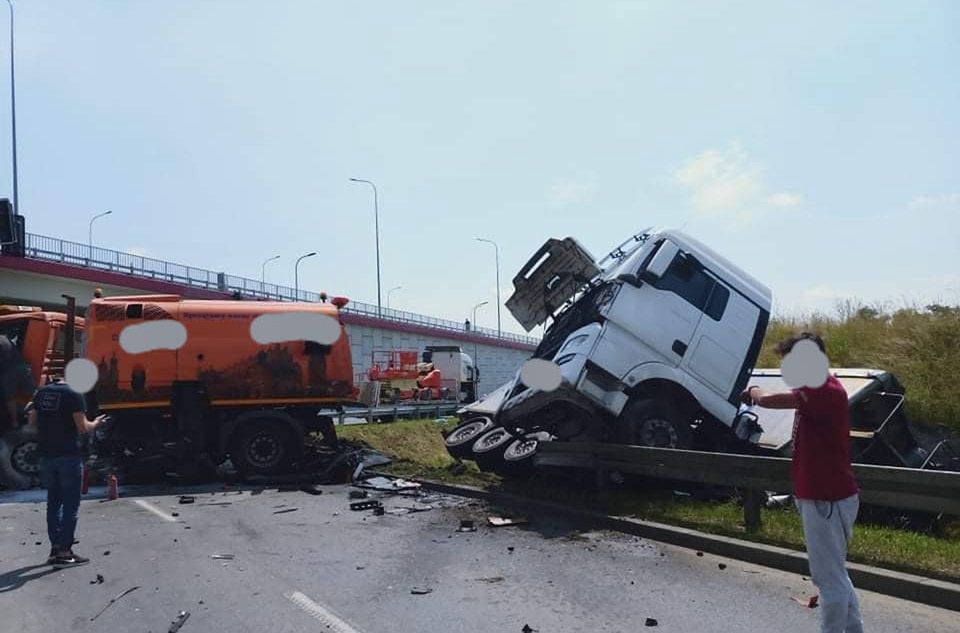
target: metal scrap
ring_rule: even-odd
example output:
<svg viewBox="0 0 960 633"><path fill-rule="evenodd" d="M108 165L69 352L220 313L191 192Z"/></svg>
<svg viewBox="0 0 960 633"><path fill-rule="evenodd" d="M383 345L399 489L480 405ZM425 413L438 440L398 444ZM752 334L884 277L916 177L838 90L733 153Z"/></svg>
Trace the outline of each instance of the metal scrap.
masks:
<svg viewBox="0 0 960 633"><path fill-rule="evenodd" d="M172 621L168 630L168 633L177 633L190 616L190 612L186 611L181 611L173 621Z"/></svg>
<svg viewBox="0 0 960 633"><path fill-rule="evenodd" d="M298 508L284 508L286 509L277 510L273 512L274 515L279 514L292 512L298 510Z"/></svg>
<svg viewBox="0 0 960 633"><path fill-rule="evenodd" d="M354 502L350 504L350 509L354 511L360 511L370 509L382 508L383 507L381 502L377 500L368 500L364 501L360 501Z"/></svg>
<svg viewBox="0 0 960 633"><path fill-rule="evenodd" d="M211 558L215 560L234 560L235 556L234 554L211 554Z"/></svg>
<svg viewBox="0 0 960 633"><path fill-rule="evenodd" d="M191 504L195 502L195 497L190 495L181 495L179 498L179 504Z"/></svg>
<svg viewBox="0 0 960 633"><path fill-rule="evenodd" d="M134 586L122 592L113 598L109 600L107 604L95 615L91 617L90 621L94 621L101 615L113 604L125 596L140 588L138 586Z"/></svg>
<svg viewBox="0 0 960 633"><path fill-rule="evenodd" d="M374 476L355 483L354 485L359 487L381 491L390 492L396 492L410 490L416 490L421 488L421 484L414 482L398 478L391 478L380 476Z"/></svg>

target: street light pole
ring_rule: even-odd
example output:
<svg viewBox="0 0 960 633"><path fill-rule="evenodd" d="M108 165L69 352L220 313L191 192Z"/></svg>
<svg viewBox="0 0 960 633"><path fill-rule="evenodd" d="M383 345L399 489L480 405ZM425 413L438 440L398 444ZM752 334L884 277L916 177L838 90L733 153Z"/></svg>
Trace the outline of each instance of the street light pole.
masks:
<svg viewBox="0 0 960 633"><path fill-rule="evenodd" d="M476 238L478 241L488 243L493 245L495 249L496 269L496 288L497 310L497 324L498 338L501 338L501 311L500 288L500 261L498 245L493 240L482 238Z"/></svg>
<svg viewBox="0 0 960 633"><path fill-rule="evenodd" d="M261 281L262 287L265 283L265 268L266 264L270 262L280 258L280 255L275 255L265 260L262 265L262 272Z"/></svg>
<svg viewBox="0 0 960 633"><path fill-rule="evenodd" d="M475 397L479 397L479 382L478 378L479 374L479 361L478 346L475 337L474 340L474 367L477 377L474 381L474 387ZM472 311L473 319L473 325L475 331L477 327L477 310L488 303L488 301L483 301L475 306Z"/></svg>
<svg viewBox="0 0 960 633"><path fill-rule="evenodd" d="M13 189L13 206L15 215L19 213L17 153L16 116L15 83L15 60L14 37L14 9L12 0L7 0L10 14L10 26L9 30L10 48L10 83L11 105L12 153Z"/></svg>
<svg viewBox="0 0 960 633"><path fill-rule="evenodd" d="M317 252L311 252L301 256L296 260L295 267L295 295L294 300L299 302L299 291L298 272L298 268L300 263L303 259L317 255Z"/></svg>
<svg viewBox="0 0 960 633"><path fill-rule="evenodd" d="M397 286L388 290L387 297L387 307L388 311L390 309L391 297L391 293L395 291L396 290L402 289L402 286Z"/></svg>
<svg viewBox="0 0 960 633"><path fill-rule="evenodd" d="M112 211L109 210L102 213L96 215L92 217L89 223L88 228L88 246L91 258L92 260L92 247L93 249L92 230L94 221L101 217L112 214Z"/></svg>
<svg viewBox="0 0 960 633"><path fill-rule="evenodd" d="M381 304L381 284L380 261L379 217L378 208L378 193L375 185L372 181L363 179L350 178L351 181L369 184L373 190L374 196L375 220L376 256L377 285L378 315L381 316L382 309Z"/></svg>

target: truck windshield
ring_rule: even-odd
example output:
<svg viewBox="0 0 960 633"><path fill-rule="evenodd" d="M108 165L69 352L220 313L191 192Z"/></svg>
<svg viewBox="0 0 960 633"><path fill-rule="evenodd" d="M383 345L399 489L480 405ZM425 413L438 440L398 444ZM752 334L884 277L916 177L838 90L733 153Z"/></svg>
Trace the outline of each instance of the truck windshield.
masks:
<svg viewBox="0 0 960 633"><path fill-rule="evenodd" d="M541 342L534 353L535 358L551 359L557 352L571 332L598 319L601 300L605 295L605 290L609 287L608 283L593 285L577 300L562 311L547 330Z"/></svg>

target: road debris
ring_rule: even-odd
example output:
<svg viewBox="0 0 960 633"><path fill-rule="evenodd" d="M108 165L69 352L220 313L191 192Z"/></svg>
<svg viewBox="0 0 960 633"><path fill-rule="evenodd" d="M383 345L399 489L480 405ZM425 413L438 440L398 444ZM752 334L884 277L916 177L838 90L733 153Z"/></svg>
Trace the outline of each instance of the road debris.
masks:
<svg viewBox="0 0 960 633"><path fill-rule="evenodd" d="M139 589L139 586L134 586L128 589L127 589L108 601L108 603L95 615L91 617L90 621L94 621L108 609L112 605L120 599L138 589Z"/></svg>
<svg viewBox="0 0 960 633"><path fill-rule="evenodd" d="M432 593L432 589L426 588L416 588L416 587L411 589L411 594L416 595L426 595Z"/></svg>
<svg viewBox="0 0 960 633"><path fill-rule="evenodd" d="M434 509L431 507L409 507L403 506L389 510L388 513L396 515L401 515L424 512Z"/></svg>
<svg viewBox="0 0 960 633"><path fill-rule="evenodd" d="M351 490L349 493L349 499L363 499L368 498L369 494L366 490Z"/></svg>
<svg viewBox="0 0 960 633"><path fill-rule="evenodd" d="M380 476L374 476L355 483L353 484L359 487L387 492L395 492L411 490L416 490L421 488L421 484L398 478L391 478Z"/></svg>
<svg viewBox="0 0 960 633"><path fill-rule="evenodd" d="M465 520L461 520L460 525L457 531L460 532L476 532L477 528L473 520Z"/></svg>
<svg viewBox="0 0 960 633"><path fill-rule="evenodd" d="M179 498L179 504L191 504L195 502L195 497L191 495L181 495Z"/></svg>
<svg viewBox="0 0 960 633"><path fill-rule="evenodd" d="M109 556L111 552L110 550L107 550L103 552L103 556Z"/></svg>
<svg viewBox="0 0 960 633"><path fill-rule="evenodd" d="M314 485L305 484L298 489L301 491L313 495L319 495L323 494L323 491L315 487Z"/></svg>
<svg viewBox="0 0 960 633"><path fill-rule="evenodd" d="M534 629L528 624L524 624L523 628L521 630L522 633L538 633L538 629Z"/></svg>
<svg viewBox="0 0 960 633"><path fill-rule="evenodd" d="M500 575L495 577L481 578L476 579L477 581L492 584L502 582L506 579Z"/></svg>
<svg viewBox="0 0 960 633"><path fill-rule="evenodd" d="M97 574L95 579L94 579L88 582L92 585L97 584L101 584L104 582L104 578L101 574Z"/></svg>
<svg viewBox="0 0 960 633"><path fill-rule="evenodd" d="M350 509L353 511L362 511L362 510L382 508L383 507L381 502L377 500L369 500L365 501L361 501L350 503Z"/></svg>
<svg viewBox="0 0 960 633"><path fill-rule="evenodd" d="M287 508L285 509L277 510L273 512L274 515L279 514L292 512L298 510L298 508Z"/></svg>
<svg viewBox="0 0 960 633"><path fill-rule="evenodd" d="M724 563L720 563L719 562L718 567L721 570L725 570L727 567L728 566Z"/></svg>
<svg viewBox="0 0 960 633"><path fill-rule="evenodd" d="M701 551L697 551L696 554L696 556L701 557L705 556L703 555L705 554Z"/></svg>
<svg viewBox="0 0 960 633"><path fill-rule="evenodd" d="M645 622L645 626L650 627L654 627L658 626L658 622L656 619L652 618L646 618Z"/></svg>
<svg viewBox="0 0 960 633"><path fill-rule="evenodd" d="M496 527L510 526L526 524L530 522L524 518L515 518L491 516L487 518L489 525Z"/></svg>
<svg viewBox="0 0 960 633"><path fill-rule="evenodd" d="M172 621L168 630L168 633L177 633L190 616L190 612L186 611L181 611L173 621Z"/></svg>
<svg viewBox="0 0 960 633"><path fill-rule="evenodd" d="M210 559L219 560L235 560L235 554L212 554Z"/></svg>

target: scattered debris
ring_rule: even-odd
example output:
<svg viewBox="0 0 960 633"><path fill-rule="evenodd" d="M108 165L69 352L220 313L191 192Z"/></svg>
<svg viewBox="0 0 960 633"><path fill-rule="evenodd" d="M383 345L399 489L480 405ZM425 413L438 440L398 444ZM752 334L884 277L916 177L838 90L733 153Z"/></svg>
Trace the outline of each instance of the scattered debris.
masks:
<svg viewBox="0 0 960 633"><path fill-rule="evenodd" d="M380 505L373 509L374 511L374 515L377 516L382 516L385 514L385 510L384 506Z"/></svg>
<svg viewBox="0 0 960 633"><path fill-rule="evenodd" d="M274 514L279 514L292 512L298 510L298 508L287 508L285 509L277 510L272 513Z"/></svg>
<svg viewBox="0 0 960 633"><path fill-rule="evenodd" d="M109 550L107 550L103 552L103 556L107 556L110 555L111 551Z"/></svg>
<svg viewBox="0 0 960 633"><path fill-rule="evenodd" d="M349 499L363 499L368 498L369 494L366 490L351 490L349 493Z"/></svg>
<svg viewBox="0 0 960 633"><path fill-rule="evenodd" d="M174 511L174 512L169 513L174 517L178 517L179 515L179 513Z"/></svg>
<svg viewBox="0 0 960 633"><path fill-rule="evenodd" d="M523 628L521 630L522 633L538 633L538 629L534 629L527 624L524 624Z"/></svg>
<svg viewBox="0 0 960 633"><path fill-rule="evenodd" d="M391 478L380 476L375 476L355 483L354 485L359 487L389 492L393 492L409 490L415 490L421 488L421 484L398 478Z"/></svg>
<svg viewBox="0 0 960 633"><path fill-rule="evenodd" d="M354 502L350 504L350 509L354 511L360 511L370 509L375 509L383 507L381 502L377 500L369 500L363 501Z"/></svg>
<svg viewBox="0 0 960 633"><path fill-rule="evenodd" d="M701 557L705 556L703 555L705 554L701 551L697 551L696 554L696 556Z"/></svg>
<svg viewBox="0 0 960 633"><path fill-rule="evenodd" d="M125 596L140 588L138 586L134 586L129 588L108 601L108 602L97 614L91 617L90 621L94 621L102 614L113 604Z"/></svg>
<svg viewBox="0 0 960 633"><path fill-rule="evenodd" d="M473 520L461 520L460 525L458 529L459 532L475 532L477 529L475 524Z"/></svg>
<svg viewBox="0 0 960 633"><path fill-rule="evenodd" d="M101 584L104 582L104 578L101 574L97 574L95 579L94 579L88 582L92 585L97 584Z"/></svg>
<svg viewBox="0 0 960 633"><path fill-rule="evenodd" d="M356 568L357 570L361 570L365 569L365 566L361 565L357 565Z"/></svg>
<svg viewBox="0 0 960 633"><path fill-rule="evenodd" d="M794 601L803 606L812 609L819 607L819 595L813 595L808 598L800 596L796 596L792 597Z"/></svg>
<svg viewBox="0 0 960 633"><path fill-rule="evenodd" d="M477 581L492 584L501 582L505 580L505 578L501 576L495 576L497 577L479 578L478 577Z"/></svg>
<svg viewBox="0 0 960 633"><path fill-rule="evenodd" d="M402 515L414 513L424 512L434 509L428 505L427 507L399 507L391 509L388 513L396 515Z"/></svg>
<svg viewBox="0 0 960 633"><path fill-rule="evenodd" d="M42 545L42 542L41 541L37 541L36 540L35 545Z"/></svg>
<svg viewBox="0 0 960 633"><path fill-rule="evenodd" d="M191 504L195 502L195 497L190 495L181 495L179 498L179 504Z"/></svg>
<svg viewBox="0 0 960 633"><path fill-rule="evenodd" d="M177 633L190 616L190 612L186 611L181 611L173 621L172 621L168 630L168 633Z"/></svg>
<svg viewBox="0 0 960 633"><path fill-rule="evenodd" d="M719 562L718 567L721 570L725 570L727 567L728 566L724 563L720 563Z"/></svg>
<svg viewBox="0 0 960 633"><path fill-rule="evenodd" d="M514 546L508 546L508 551L512 553L514 550L515 549Z"/></svg>
<svg viewBox="0 0 960 633"><path fill-rule="evenodd" d="M526 524L530 521L524 518L514 518L490 516L488 519L489 524L496 527L520 525Z"/></svg>
<svg viewBox="0 0 960 633"><path fill-rule="evenodd" d="M235 555L231 554L211 554L211 558L215 560L235 560Z"/></svg>
<svg viewBox="0 0 960 633"><path fill-rule="evenodd" d="M225 506L232 505L232 502L226 501L224 502L210 502L202 504L204 506Z"/></svg>
<svg viewBox="0 0 960 633"><path fill-rule="evenodd" d="M658 622L656 619L652 618L646 618L645 622L645 626L650 627L654 627L658 626Z"/></svg>
<svg viewBox="0 0 960 633"><path fill-rule="evenodd" d="M298 489L301 491L313 495L319 495L323 494L323 491L315 487L314 485L305 484Z"/></svg>
<svg viewBox="0 0 960 633"><path fill-rule="evenodd" d="M411 588L411 594L416 595L426 595L432 593L432 589L426 588Z"/></svg>

